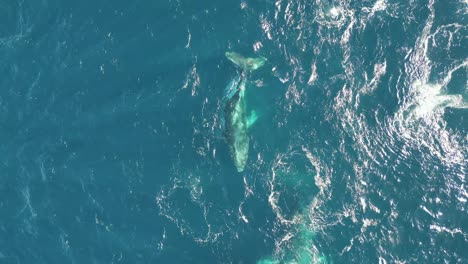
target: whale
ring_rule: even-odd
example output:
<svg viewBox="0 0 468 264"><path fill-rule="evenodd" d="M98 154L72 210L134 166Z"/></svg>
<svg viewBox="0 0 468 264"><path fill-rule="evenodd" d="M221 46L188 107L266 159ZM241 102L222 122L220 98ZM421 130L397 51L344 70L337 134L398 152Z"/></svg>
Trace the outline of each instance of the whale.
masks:
<svg viewBox="0 0 468 264"><path fill-rule="evenodd" d="M235 52L226 52L225 57L236 65L241 68L241 73L236 75L229 83L226 88L223 99L224 109L224 132L225 138L229 146L230 152L236 168L239 173L244 171L246 166L249 152L249 144L250 138L248 132L250 128L259 117L255 111L248 112L247 108L246 95L247 76L253 71L258 69L264 65L266 61L265 57L251 58L245 57Z"/></svg>

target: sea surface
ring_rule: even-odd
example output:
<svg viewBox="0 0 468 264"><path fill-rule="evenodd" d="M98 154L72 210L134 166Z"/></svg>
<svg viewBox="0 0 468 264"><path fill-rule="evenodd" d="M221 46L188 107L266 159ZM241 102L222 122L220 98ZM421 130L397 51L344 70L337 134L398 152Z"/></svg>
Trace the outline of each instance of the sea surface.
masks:
<svg viewBox="0 0 468 264"><path fill-rule="evenodd" d="M0 0L0 238L0 264L125 263L259 263L379 263L468 263L468 2L464 0L252 0L234 1L204 0L70 1L48 0ZM227 85L239 75L246 76L246 106L260 117L248 131L250 146L247 164L243 172L236 170L223 122L227 110L223 98ZM252 58L263 57L268 60L263 67L246 73L224 56L228 50Z"/></svg>

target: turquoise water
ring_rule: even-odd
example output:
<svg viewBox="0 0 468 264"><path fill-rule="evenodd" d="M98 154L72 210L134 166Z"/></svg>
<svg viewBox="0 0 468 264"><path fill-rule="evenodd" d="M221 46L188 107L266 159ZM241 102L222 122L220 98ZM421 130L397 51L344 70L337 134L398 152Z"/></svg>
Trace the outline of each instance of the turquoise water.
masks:
<svg viewBox="0 0 468 264"><path fill-rule="evenodd" d="M460 0L368 1L281 0L209 1L109 1L3 0L0 4L0 132L3 139L0 152L0 263L433 263L468 263L468 226L466 177L468 168L467 26L468 2ZM250 140L248 158L244 172L237 172L222 121L227 110L223 98L227 85L243 71L225 57L225 51L235 51L247 57L266 57L266 65L247 74L245 95L248 112L255 111L259 118L247 132Z"/></svg>

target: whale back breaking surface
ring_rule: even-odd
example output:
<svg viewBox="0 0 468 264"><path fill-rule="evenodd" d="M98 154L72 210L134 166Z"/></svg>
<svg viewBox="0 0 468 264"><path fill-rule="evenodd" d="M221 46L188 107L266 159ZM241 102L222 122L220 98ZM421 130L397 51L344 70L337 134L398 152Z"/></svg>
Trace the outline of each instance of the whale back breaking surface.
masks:
<svg viewBox="0 0 468 264"><path fill-rule="evenodd" d="M225 103L232 99L236 95L239 90L239 86L241 79L241 75L234 77L229 83L226 88L224 92L223 101Z"/></svg>

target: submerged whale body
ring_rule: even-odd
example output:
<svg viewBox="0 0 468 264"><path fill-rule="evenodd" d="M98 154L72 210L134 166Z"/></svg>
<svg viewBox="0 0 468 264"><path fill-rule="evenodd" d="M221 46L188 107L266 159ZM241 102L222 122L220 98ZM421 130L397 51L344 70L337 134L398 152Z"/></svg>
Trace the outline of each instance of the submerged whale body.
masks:
<svg viewBox="0 0 468 264"><path fill-rule="evenodd" d="M246 75L248 71L256 70L265 64L266 60L265 58L247 58L235 52L226 52L226 57L235 64L242 68L242 73L234 78L227 86L223 100L224 104L225 130L225 137L229 145L231 154L238 172L242 172L245 168L247 161L249 149L249 140L248 129L256 120L258 115L253 111L248 115L245 97L246 83Z"/></svg>

